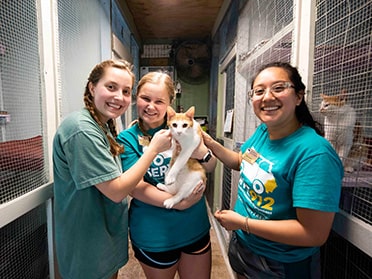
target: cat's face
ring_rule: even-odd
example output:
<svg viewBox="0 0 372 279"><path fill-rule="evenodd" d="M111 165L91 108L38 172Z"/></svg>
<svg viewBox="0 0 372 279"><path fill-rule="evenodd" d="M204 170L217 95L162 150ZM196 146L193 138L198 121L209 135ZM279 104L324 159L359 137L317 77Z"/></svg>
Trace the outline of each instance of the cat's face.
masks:
<svg viewBox="0 0 372 279"><path fill-rule="evenodd" d="M184 113L177 113L170 107L169 106L167 110L168 126L171 131L173 137L177 139L178 138L185 134L193 127L194 107L192 107L187 111Z"/></svg>
<svg viewBox="0 0 372 279"><path fill-rule="evenodd" d="M345 105L345 99L343 95L341 94L333 96L329 96L324 94L320 94L322 101L320 105L320 112L323 114L335 113L336 112L342 107Z"/></svg>

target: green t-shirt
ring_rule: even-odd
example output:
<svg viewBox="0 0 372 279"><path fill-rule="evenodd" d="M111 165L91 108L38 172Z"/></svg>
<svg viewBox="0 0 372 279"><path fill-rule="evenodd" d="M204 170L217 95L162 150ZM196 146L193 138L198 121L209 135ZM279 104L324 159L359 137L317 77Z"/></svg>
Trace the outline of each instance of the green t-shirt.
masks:
<svg viewBox="0 0 372 279"><path fill-rule="evenodd" d="M241 150L243 158L240 168L240 179L238 185L238 196L234 210L240 214L254 219L271 220L281 220L296 219L296 208L304 208L328 212L337 212L340 196L343 173L342 163L330 143L324 138L316 134L314 130L307 126L303 126L291 135L278 140L270 140L266 125L262 124L257 128L255 133L242 145ZM295 262L305 259L318 251L320 247L298 247L275 242L238 230L237 235L240 241L256 253L281 262Z"/></svg>
<svg viewBox="0 0 372 279"><path fill-rule="evenodd" d="M120 159L112 156L108 140L106 136L85 108L70 115L62 122L55 135L53 145L54 201L55 237L57 259L61 276L65 279L108 278L128 261L128 206L126 198L122 202L116 203L104 196L94 185L119 177L122 173Z"/></svg>

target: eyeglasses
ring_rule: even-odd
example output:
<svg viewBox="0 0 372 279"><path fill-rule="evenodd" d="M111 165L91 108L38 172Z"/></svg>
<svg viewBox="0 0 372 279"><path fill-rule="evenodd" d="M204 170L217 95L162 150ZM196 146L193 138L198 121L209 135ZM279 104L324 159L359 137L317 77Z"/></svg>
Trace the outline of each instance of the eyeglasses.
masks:
<svg viewBox="0 0 372 279"><path fill-rule="evenodd" d="M284 92L287 88L294 88L294 84L293 86L290 82L279 82L272 85L268 88L271 93L274 94L280 94ZM261 87L257 87L255 88L254 88L249 91L248 92L250 98L256 98L258 99L263 97L267 90L267 88Z"/></svg>

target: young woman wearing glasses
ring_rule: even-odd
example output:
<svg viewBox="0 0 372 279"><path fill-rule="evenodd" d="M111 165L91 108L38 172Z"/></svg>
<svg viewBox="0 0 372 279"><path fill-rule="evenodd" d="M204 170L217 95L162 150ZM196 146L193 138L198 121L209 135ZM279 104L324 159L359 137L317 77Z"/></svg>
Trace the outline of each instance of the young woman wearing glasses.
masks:
<svg viewBox="0 0 372 279"><path fill-rule="evenodd" d="M225 148L205 133L204 142L225 165L240 172L237 201L233 210L220 210L214 213L216 218L225 229L233 231L229 249L229 258L231 266L237 273L239 278L320 278L320 246L324 244L330 232L335 213L338 209L343 169L341 161L328 141L322 137L318 124L311 115L304 99L305 87L296 68L287 63L276 62L263 66L254 77L249 95L255 114L262 122L251 137L243 144L239 153Z"/></svg>

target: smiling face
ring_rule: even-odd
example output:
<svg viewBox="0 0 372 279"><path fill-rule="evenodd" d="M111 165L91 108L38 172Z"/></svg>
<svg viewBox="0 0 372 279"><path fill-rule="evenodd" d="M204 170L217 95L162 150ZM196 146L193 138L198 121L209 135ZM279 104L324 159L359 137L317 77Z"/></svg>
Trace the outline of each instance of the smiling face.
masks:
<svg viewBox="0 0 372 279"><path fill-rule="evenodd" d="M103 75L95 85L91 81L89 84L89 90L93 97L93 101L96 108L97 114L99 118L102 123L106 123L110 119L114 119L118 117L124 113L127 109L131 101L131 94L133 83L133 78L127 70L114 67L107 67Z"/></svg>
<svg viewBox="0 0 372 279"><path fill-rule="evenodd" d="M137 109L139 118L143 120L143 125L146 130L151 129L158 127L164 123L167 110L167 108L170 104L170 97L167 89L163 82L160 80L156 83L148 82L143 84L139 90L137 94Z"/></svg>
<svg viewBox="0 0 372 279"><path fill-rule="evenodd" d="M252 97L252 103L256 116L267 125L270 135L274 138L282 137L288 135L298 128L300 124L295 115L295 109L300 103L303 97L303 94L296 93L294 88L291 87L287 88L281 93L271 93L268 89L274 84L281 82L286 82L293 83L289 78L288 74L284 69L277 67L271 67L265 69L258 74L253 83L253 88L262 88L266 90L262 96Z"/></svg>

